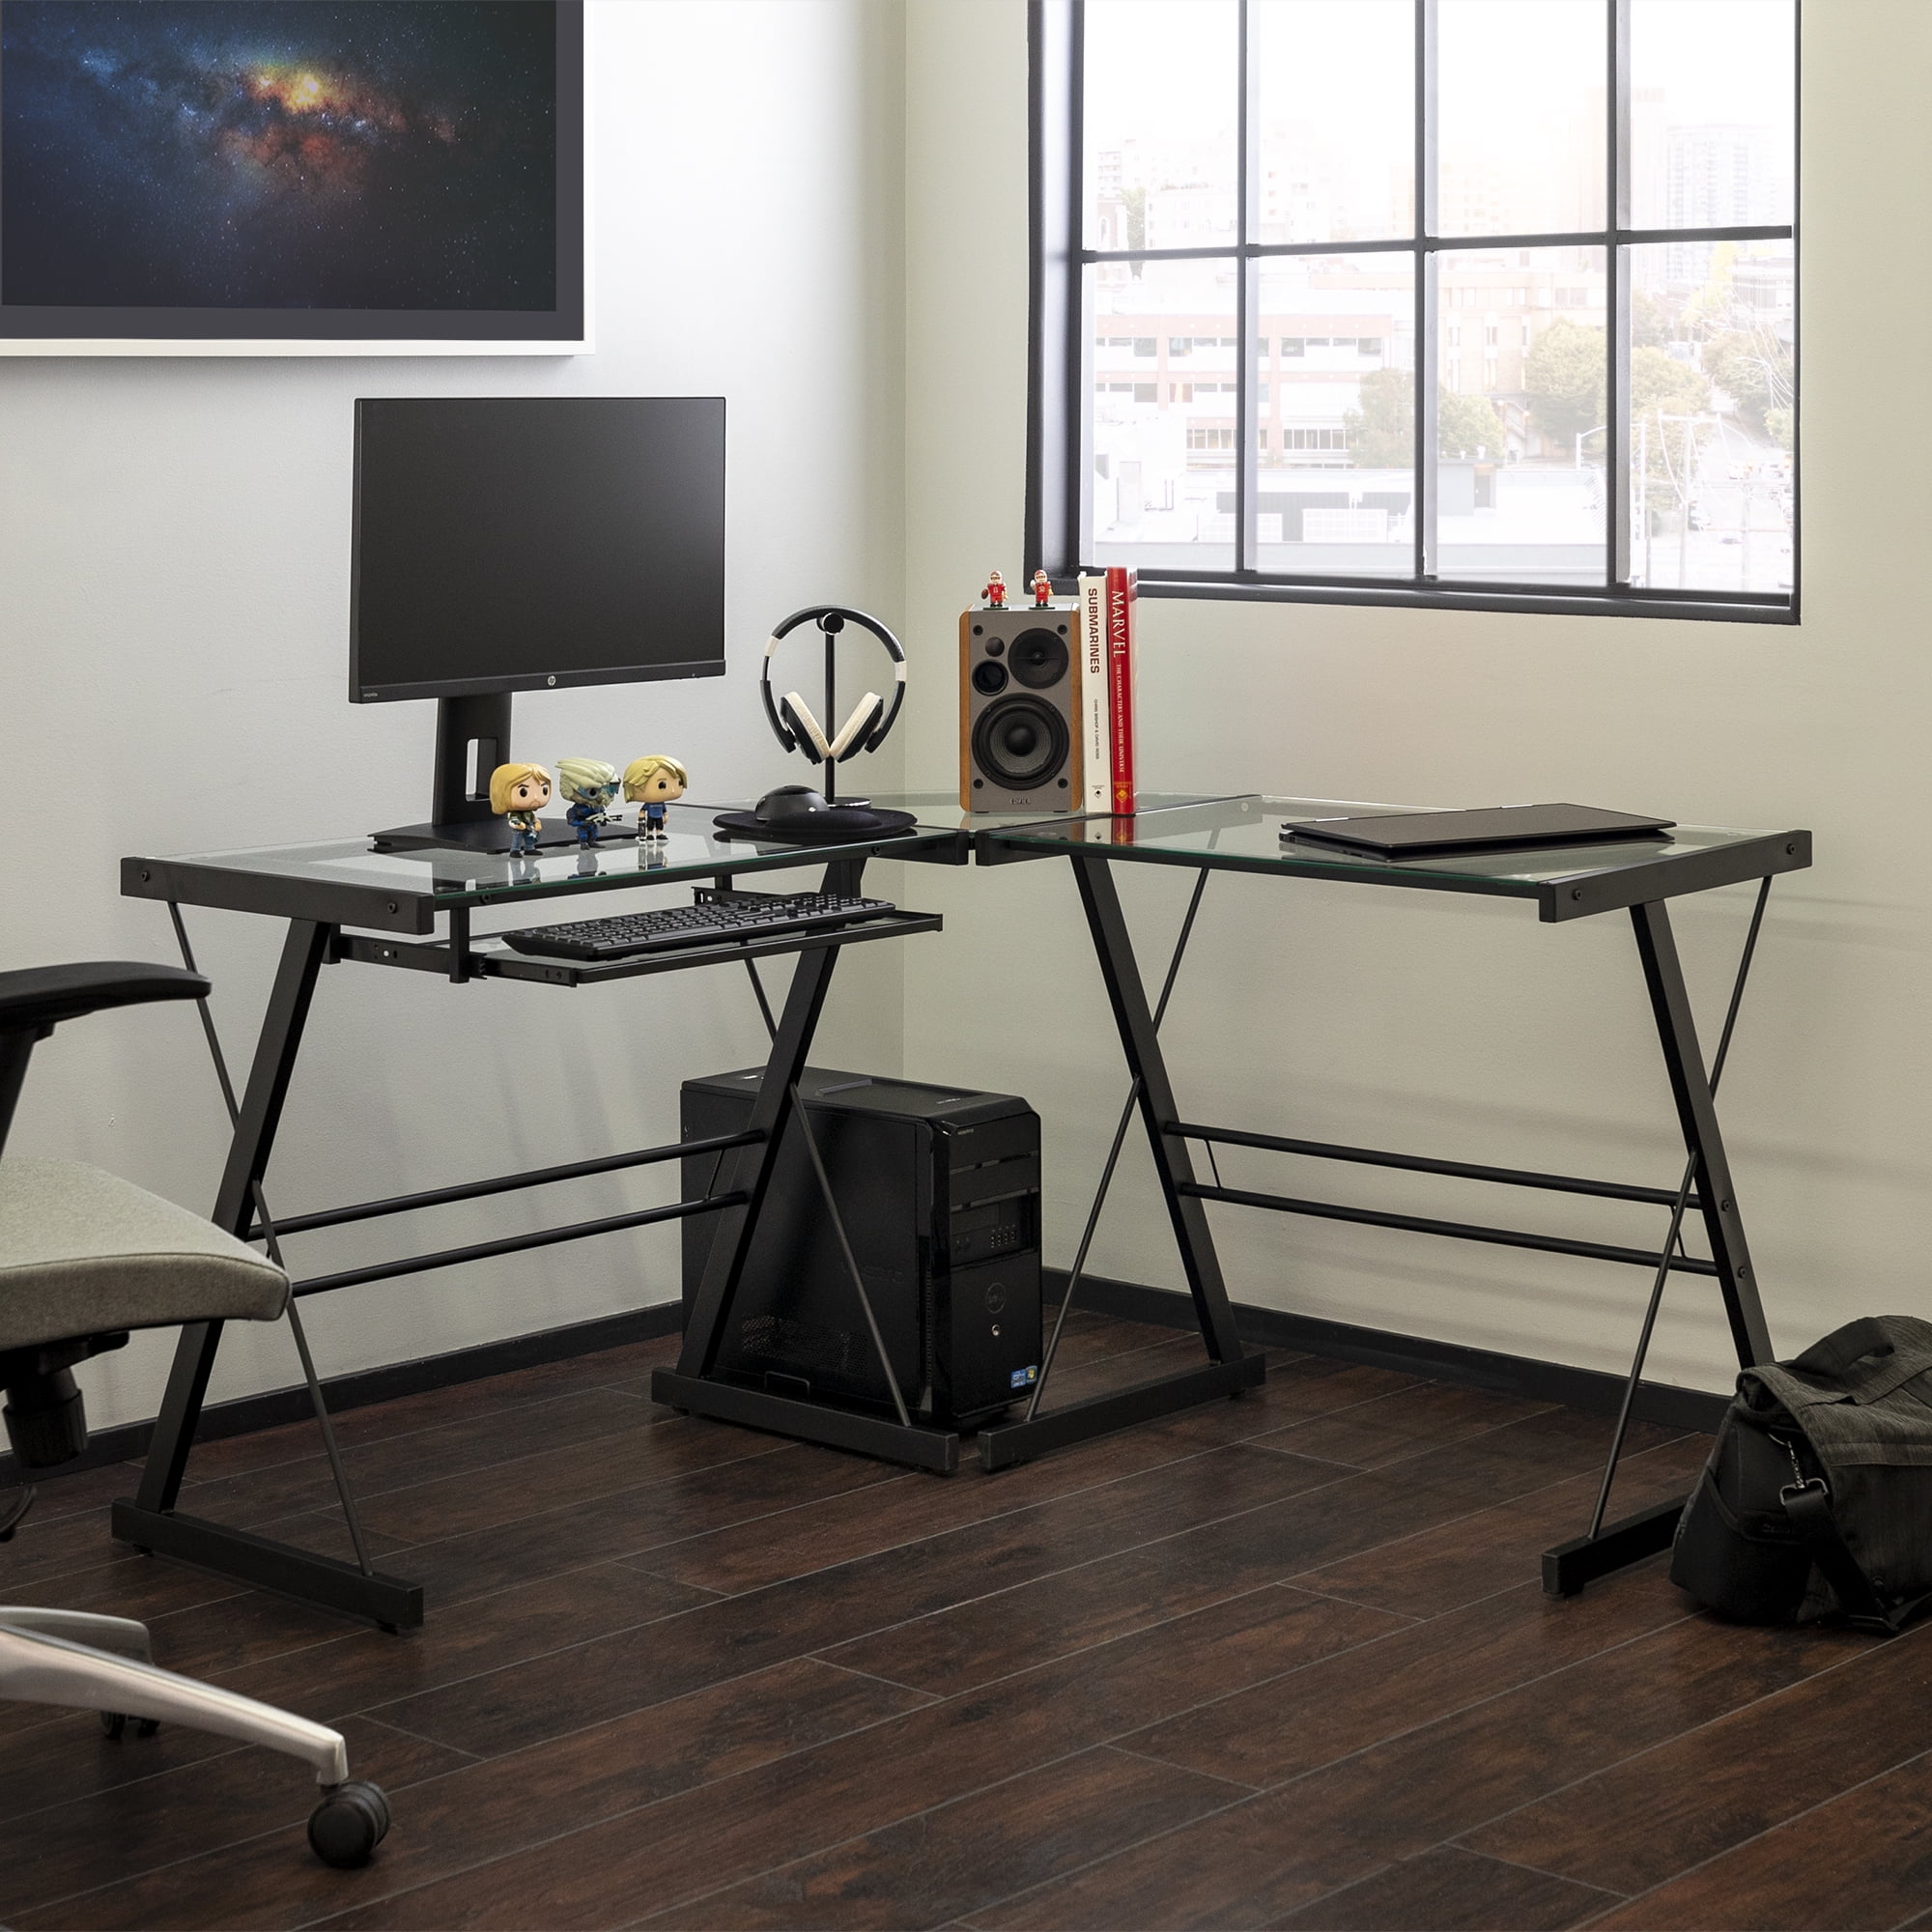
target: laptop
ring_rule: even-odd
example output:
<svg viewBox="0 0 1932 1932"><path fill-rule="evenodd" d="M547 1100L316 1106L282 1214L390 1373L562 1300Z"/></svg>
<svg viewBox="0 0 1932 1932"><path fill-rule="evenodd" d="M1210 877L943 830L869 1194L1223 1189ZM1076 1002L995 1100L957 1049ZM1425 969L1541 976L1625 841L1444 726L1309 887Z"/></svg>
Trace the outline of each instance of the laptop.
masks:
<svg viewBox="0 0 1932 1932"><path fill-rule="evenodd" d="M1282 838L1395 859L1413 858L1660 837L1677 823L1671 819L1568 804L1539 804L1488 809L1368 814L1283 823Z"/></svg>

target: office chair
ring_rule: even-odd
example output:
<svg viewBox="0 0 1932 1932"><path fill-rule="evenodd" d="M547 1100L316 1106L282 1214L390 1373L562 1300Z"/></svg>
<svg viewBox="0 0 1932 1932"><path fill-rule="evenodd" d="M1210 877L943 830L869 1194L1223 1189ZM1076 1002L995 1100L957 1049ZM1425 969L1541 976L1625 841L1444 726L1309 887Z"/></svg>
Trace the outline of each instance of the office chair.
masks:
<svg viewBox="0 0 1932 1932"><path fill-rule="evenodd" d="M279 1268L209 1222L100 1170L62 1159L0 1159L0 1378L7 1433L21 1469L50 1468L78 1457L88 1441L82 1396L71 1374L74 1363L126 1344L131 1329L227 1320L276 1320L286 1308L290 1284ZM137 1621L62 1609L0 1605L0 1699L99 1710L107 1735L151 1734L165 1719L301 1758L313 1768L324 1794L308 1824L311 1846L328 1863L349 1867L366 1862L389 1826L387 1803L377 1785L350 1779L342 1735L308 1719L152 1665L148 1630ZM4 1144L33 1047L58 1024L104 1009L167 999L205 998L209 980L178 968L110 961L0 973L0 1151ZM29 1487L10 1508L0 1506L0 1543L11 1538L33 1500Z"/></svg>

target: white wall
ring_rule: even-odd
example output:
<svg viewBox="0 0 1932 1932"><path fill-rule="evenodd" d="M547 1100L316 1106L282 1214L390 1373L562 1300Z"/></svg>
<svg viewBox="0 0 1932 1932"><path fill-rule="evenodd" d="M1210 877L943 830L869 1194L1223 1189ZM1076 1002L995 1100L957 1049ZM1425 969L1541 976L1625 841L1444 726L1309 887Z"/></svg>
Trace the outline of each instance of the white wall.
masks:
<svg viewBox="0 0 1932 1932"><path fill-rule="evenodd" d="M887 0L593 0L591 71L597 352L582 358L0 361L0 718L10 831L0 844L0 967L84 957L174 957L164 910L115 896L118 858L337 837L421 816L427 805L434 706L352 707L345 699L352 402L359 394L724 394L729 399L729 678L519 698L518 747L529 756L675 750L694 767L696 796L742 796L790 776L757 716L754 655L779 615L814 598L855 602L897 620L901 568L901 16ZM695 974L574 994L343 967L326 971L268 1189L283 1213L674 1138L678 1080L760 1058L763 1033L742 975ZM213 1203L226 1130L191 1008L156 1008L73 1025L39 1050L10 1151L92 1159L205 1211ZM441 1351L675 1295L675 1230L666 1228L348 1292L308 1305L324 1373ZM672 1198L673 1169L305 1238L295 1261L302 1273ZM205 911L188 917L232 1060L244 1066L280 938L269 921ZM890 1069L898 1053L898 964L885 948L856 949L835 983L821 1056ZM170 1343L143 1337L85 1371L97 1424L154 1412ZM212 1393L217 1398L297 1378L285 1328L231 1328Z"/></svg>
<svg viewBox="0 0 1932 1932"><path fill-rule="evenodd" d="M1932 52L1932 11L1919 0L1839 0L1806 9L1803 115L1804 623L1800 628L1146 600L1142 605L1144 764L1151 787L1455 804L1568 797L1723 824L1816 829L1816 868L1777 887L1722 1098L1730 1151L1775 1342L1789 1352L1854 1313L1932 1305L1923 1258L1932 1224L1932 869L1921 861L1930 797L1923 517L1932 379L1911 330L1932 297L1927 254L1900 237L1913 185L1932 180L1932 128L1916 96ZM1168 1032L1184 1114L1261 1129L1671 1185L1683 1159L1626 922L1543 927L1523 905L1221 877L1210 888ZM1025 13L1019 0L920 0L907 15L908 621L923 649L909 755L916 781L944 781L955 760L952 618L993 563L1014 572L1021 547L1026 316ZM1027 1093L1047 1122L1053 1258L1065 1264L1125 1084L1065 868L1038 865L946 881L947 943L907 977L908 1070ZM1627 1269L1217 1208L1223 1262L1241 1299L1604 1369L1626 1361L1648 1278ZM1655 1245L1663 1214L1229 1152L1222 1174L1242 1183ZM1091 1264L1099 1273L1179 1285L1163 1216L1141 1155L1123 1172ZM1671 1288L1652 1373L1715 1389L1735 1372L1711 1283L1686 1279ZM1701 1015L1713 1039L1750 898L1743 888L1683 904L1676 924ZM1152 975L1180 913L1188 876L1148 868L1122 881Z"/></svg>

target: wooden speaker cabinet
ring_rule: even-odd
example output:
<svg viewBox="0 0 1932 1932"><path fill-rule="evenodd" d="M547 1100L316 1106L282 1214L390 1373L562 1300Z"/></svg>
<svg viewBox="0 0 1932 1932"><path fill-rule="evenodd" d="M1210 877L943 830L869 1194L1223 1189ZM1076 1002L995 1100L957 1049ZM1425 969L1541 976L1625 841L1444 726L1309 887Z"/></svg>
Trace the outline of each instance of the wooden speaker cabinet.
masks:
<svg viewBox="0 0 1932 1932"><path fill-rule="evenodd" d="M1082 759L1078 715L1077 611L1069 603L1046 607L984 608L963 611L960 621L960 804L968 811L1050 813L1079 810L1082 797Z"/></svg>

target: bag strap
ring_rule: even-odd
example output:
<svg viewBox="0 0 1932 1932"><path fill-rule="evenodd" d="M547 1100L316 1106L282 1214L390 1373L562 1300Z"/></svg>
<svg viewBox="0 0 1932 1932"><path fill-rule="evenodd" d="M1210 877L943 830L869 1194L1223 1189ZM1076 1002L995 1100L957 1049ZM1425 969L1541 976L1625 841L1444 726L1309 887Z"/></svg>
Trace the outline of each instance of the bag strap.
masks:
<svg viewBox="0 0 1932 1932"><path fill-rule="evenodd" d="M1932 1602L1932 1592L1889 1607L1844 1541L1833 1514L1830 1489L1822 1478L1813 1477L1783 1487L1778 1493L1788 1519L1797 1530L1809 1556L1833 1589L1854 1628L1891 1636Z"/></svg>
<svg viewBox="0 0 1932 1932"><path fill-rule="evenodd" d="M1881 1352L1891 1353L1894 1343L1878 1317L1860 1318L1829 1334L1782 1366L1797 1373L1823 1378L1839 1378L1862 1358Z"/></svg>

